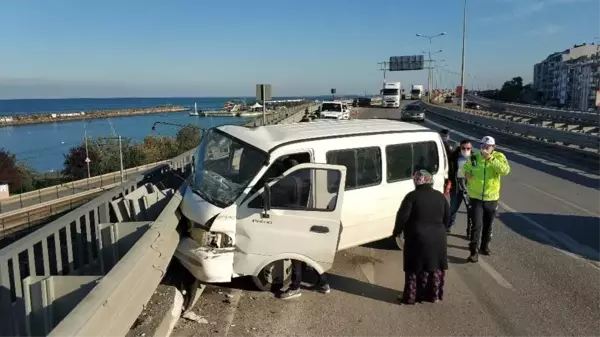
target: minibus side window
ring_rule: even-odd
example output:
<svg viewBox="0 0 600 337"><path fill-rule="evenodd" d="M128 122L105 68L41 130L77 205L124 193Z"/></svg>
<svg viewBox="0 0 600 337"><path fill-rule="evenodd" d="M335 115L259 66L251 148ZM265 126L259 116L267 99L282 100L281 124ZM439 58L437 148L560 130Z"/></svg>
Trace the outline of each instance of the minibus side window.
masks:
<svg viewBox="0 0 600 337"><path fill-rule="evenodd" d="M277 158L271 165L263 175L251 189L251 190L247 197L250 197L263 187L267 179L274 178L279 176L283 174L287 169L285 165L284 166L284 161L288 159L292 159L296 160L299 164L311 162L311 156L309 152L305 152L286 155L284 155Z"/></svg>
<svg viewBox="0 0 600 337"><path fill-rule="evenodd" d="M295 171L275 183L270 187L271 197L270 209L308 210L327 211L333 211L337 202L339 187L341 180L341 176L339 171L306 168ZM248 208L263 209L263 195L260 194L248 204ZM318 193L312 193L316 187ZM319 189L319 186L324 186L328 187Z"/></svg>
<svg viewBox="0 0 600 337"><path fill-rule="evenodd" d="M433 141L424 142L392 145L386 146L387 178L388 183L409 179L411 179L413 174L419 170L424 169L433 174L437 173L439 169L439 160L437 144Z"/></svg>
<svg viewBox="0 0 600 337"><path fill-rule="evenodd" d="M381 151L379 147L362 148L328 151L326 154L326 160L327 164L342 165L347 168L346 179L346 185L345 190L349 190L379 185L382 181L382 166Z"/></svg>

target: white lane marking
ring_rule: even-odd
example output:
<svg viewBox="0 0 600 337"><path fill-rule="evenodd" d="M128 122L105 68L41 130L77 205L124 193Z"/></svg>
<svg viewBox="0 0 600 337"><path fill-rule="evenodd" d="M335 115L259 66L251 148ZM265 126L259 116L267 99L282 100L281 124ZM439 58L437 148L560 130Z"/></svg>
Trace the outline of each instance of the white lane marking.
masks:
<svg viewBox="0 0 600 337"><path fill-rule="evenodd" d="M551 241L558 245L561 245L570 251L566 251L562 249L557 249L562 253L573 258L584 261L594 268L598 268L598 265L594 263L590 260L581 256L575 254L598 256L600 255L600 253L589 247L580 248L583 246L576 242L571 238L566 235L561 235L549 230L537 222L522 214L517 211L500 200L498 204L504 209L512 213L512 215L516 216L535 227L540 231L544 233L547 237L552 239Z"/></svg>
<svg viewBox="0 0 600 337"><path fill-rule="evenodd" d="M530 154L521 152L517 150L508 148L501 146L497 146L497 148L507 152L511 153L540 162L544 164L558 168L562 170L578 174L579 175L595 179L600 179L600 175L589 173L572 167L568 167L562 164L553 162L549 160L537 157ZM480 139L474 137L432 121L427 118L427 122L440 128L445 128L460 136L473 141L479 142Z"/></svg>
<svg viewBox="0 0 600 337"><path fill-rule="evenodd" d="M508 289L514 290L513 286L506 279L502 277L500 273L496 271L493 267L486 262L480 256L479 259L478 263L482 268L485 271L496 281L499 285Z"/></svg>
<svg viewBox="0 0 600 337"><path fill-rule="evenodd" d="M360 268L370 284L375 284L375 271L374 264L372 263L364 263L359 265Z"/></svg>
<svg viewBox="0 0 600 337"><path fill-rule="evenodd" d="M242 290L238 289L234 289L231 293L233 297L231 301L231 305L230 306L231 310L229 311L225 320L226 323L224 335L225 337L227 336L235 316L235 313L237 309L242 294Z"/></svg>
<svg viewBox="0 0 600 337"><path fill-rule="evenodd" d="M543 194L570 206L595 217L600 217L597 213L594 212L582 207L572 203L566 200L552 194L536 187L532 185L528 184L524 182L520 182L521 184L529 187Z"/></svg>

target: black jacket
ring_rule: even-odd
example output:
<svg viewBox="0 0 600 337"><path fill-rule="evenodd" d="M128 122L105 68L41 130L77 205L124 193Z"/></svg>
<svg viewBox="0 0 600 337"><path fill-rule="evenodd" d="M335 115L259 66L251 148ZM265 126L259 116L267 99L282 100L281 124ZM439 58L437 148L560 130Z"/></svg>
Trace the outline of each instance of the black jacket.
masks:
<svg viewBox="0 0 600 337"><path fill-rule="evenodd" d="M450 220L450 207L444 195L429 185L421 185L405 197L397 213L394 234L404 233L404 272L411 272L443 270L448 269L447 256L447 239L446 228Z"/></svg>
<svg viewBox="0 0 600 337"><path fill-rule="evenodd" d="M448 156L449 170L448 172L449 180L452 184L452 189L453 189L457 186L456 179L457 174L458 170L458 160L460 156L460 148L458 147L452 151Z"/></svg>

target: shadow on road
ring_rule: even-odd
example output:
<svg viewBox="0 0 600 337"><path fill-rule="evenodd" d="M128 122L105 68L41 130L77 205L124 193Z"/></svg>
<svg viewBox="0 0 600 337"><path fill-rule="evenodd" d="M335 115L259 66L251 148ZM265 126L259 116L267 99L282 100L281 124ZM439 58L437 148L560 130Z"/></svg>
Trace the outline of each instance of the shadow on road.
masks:
<svg viewBox="0 0 600 337"><path fill-rule="evenodd" d="M394 238L386 238L373 242L367 243L362 245L362 247L380 250L399 250Z"/></svg>
<svg viewBox="0 0 600 337"><path fill-rule="evenodd" d="M521 235L531 240L563 250L570 252L590 260L600 261L600 219L596 217L586 216L563 215L530 213L507 213L499 213L499 218L508 228ZM539 229L516 214L519 214L543 226L546 230Z"/></svg>
<svg viewBox="0 0 600 337"><path fill-rule="evenodd" d="M332 289L354 295L364 297L383 302L398 304L397 296L402 293L397 290L369 283L343 276L334 274L326 274Z"/></svg>

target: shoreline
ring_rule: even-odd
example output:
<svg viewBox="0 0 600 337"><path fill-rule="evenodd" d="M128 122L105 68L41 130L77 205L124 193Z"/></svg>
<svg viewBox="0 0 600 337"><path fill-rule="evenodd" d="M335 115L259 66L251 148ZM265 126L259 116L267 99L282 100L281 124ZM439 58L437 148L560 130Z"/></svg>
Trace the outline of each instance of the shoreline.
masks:
<svg viewBox="0 0 600 337"><path fill-rule="evenodd" d="M55 113L33 114L29 114L9 116L0 116L0 127L5 127L38 124L47 124L61 122L75 121L89 119L97 119L117 117L124 117L140 115L151 114L189 111L189 108L181 106L157 106L155 107L145 108L123 109L97 110L92 110L87 112L69 113Z"/></svg>

